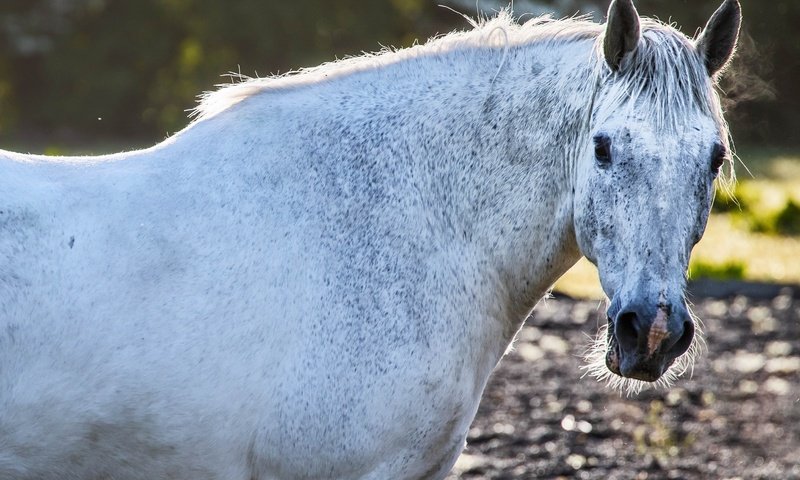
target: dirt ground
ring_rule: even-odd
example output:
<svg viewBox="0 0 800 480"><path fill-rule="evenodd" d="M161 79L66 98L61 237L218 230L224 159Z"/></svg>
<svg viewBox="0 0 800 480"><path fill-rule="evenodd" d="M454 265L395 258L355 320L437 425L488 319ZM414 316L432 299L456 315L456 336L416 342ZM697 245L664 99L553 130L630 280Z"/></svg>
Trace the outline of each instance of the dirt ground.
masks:
<svg viewBox="0 0 800 480"><path fill-rule="evenodd" d="M797 290L785 290L772 298L757 300L742 296L723 298L694 298L694 310L704 322L708 349L696 362L693 374L679 379L670 389L648 390L630 397L612 390L588 376L581 378L582 352L598 326L604 323L604 303L554 298L540 305L520 333L515 350L504 358L490 381L468 437L468 446L448 479L557 479L800 479L800 297Z"/></svg>

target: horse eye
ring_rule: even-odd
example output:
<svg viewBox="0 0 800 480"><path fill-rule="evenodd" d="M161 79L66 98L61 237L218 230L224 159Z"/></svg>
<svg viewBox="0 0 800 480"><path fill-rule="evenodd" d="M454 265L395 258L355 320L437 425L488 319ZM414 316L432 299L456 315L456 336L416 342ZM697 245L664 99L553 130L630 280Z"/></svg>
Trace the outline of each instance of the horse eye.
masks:
<svg viewBox="0 0 800 480"><path fill-rule="evenodd" d="M611 141L609 137L605 135L599 134L594 137L594 153L596 161L602 166L608 166L611 162Z"/></svg>
<svg viewBox="0 0 800 480"><path fill-rule="evenodd" d="M713 149L712 158L711 169L714 176L718 175L722 166L726 160L727 154L725 147L719 144L716 144Z"/></svg>

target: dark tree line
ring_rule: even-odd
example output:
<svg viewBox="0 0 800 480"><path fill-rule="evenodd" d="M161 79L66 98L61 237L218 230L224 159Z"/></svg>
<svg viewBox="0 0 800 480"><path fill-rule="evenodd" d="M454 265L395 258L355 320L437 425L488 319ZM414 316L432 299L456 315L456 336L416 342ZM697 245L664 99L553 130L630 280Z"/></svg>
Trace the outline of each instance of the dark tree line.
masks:
<svg viewBox="0 0 800 480"><path fill-rule="evenodd" d="M0 140L35 134L47 137L132 137L154 142L187 124L186 110L194 105L196 95L226 80L219 75L231 71L262 76L379 48L383 45L405 46L434 34L468 26L462 18L431 0L301 0L291 1L279 0L3 0L0 4ZM796 87L800 66L800 42L793 32L800 19L800 2L789 0L761 2L743 0L747 35L735 72L724 85L730 99L739 102L733 111L732 124L740 141L800 145L800 127L800 90ZM719 0L637 0L640 12L676 20L690 33L705 22Z"/></svg>

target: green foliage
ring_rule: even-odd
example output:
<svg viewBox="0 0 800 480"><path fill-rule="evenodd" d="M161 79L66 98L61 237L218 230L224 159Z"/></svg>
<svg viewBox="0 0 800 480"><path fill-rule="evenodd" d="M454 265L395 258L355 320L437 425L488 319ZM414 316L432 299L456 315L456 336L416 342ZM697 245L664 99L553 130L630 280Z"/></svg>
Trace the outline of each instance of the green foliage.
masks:
<svg viewBox="0 0 800 480"><path fill-rule="evenodd" d="M783 207L776 211L768 211L758 214L749 210L746 219L752 231L765 234L790 236L793 235L800 235L800 207L791 199L785 202Z"/></svg>
<svg viewBox="0 0 800 480"><path fill-rule="evenodd" d="M785 201L784 205L778 210L759 209L758 206L748 208L739 214L740 219L754 232L771 235L782 235L787 236L796 235L800 235L800 207L792 200L790 199Z"/></svg>
<svg viewBox="0 0 800 480"><path fill-rule="evenodd" d="M779 211L775 218L775 231L780 234L787 235L800 235L800 206L792 200L789 200L783 209Z"/></svg>
<svg viewBox="0 0 800 480"><path fill-rule="evenodd" d="M746 267L744 263L737 261L731 261L719 264L696 260L692 260L689 270L689 278L694 280L705 278L719 280L740 280L745 278L746 272Z"/></svg>
<svg viewBox="0 0 800 480"><path fill-rule="evenodd" d="M800 206L795 199L790 196L781 194L772 190L780 189L771 182L763 181L759 182L746 182L738 184L732 191L718 187L712 209L716 213L725 213L731 215L736 222L753 232L771 235L782 235L787 236L800 235ZM769 194L776 197L779 202L777 208L774 206L770 207L765 205L764 197Z"/></svg>

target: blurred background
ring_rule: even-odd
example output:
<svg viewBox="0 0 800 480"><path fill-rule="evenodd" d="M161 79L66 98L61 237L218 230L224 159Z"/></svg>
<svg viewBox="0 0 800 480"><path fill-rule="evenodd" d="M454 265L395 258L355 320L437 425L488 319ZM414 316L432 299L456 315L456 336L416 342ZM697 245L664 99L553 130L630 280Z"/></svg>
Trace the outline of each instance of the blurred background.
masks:
<svg viewBox="0 0 800 480"><path fill-rule="evenodd" d="M454 29L469 29L467 22L452 9L472 16L491 15L508 4L489 0L297 0L292 2L272 0L137 0L1 0L0 5L0 148L53 155L103 153L152 145L184 127L198 94L231 79L220 75L231 72L252 76L267 76L387 46L402 47ZM733 191L720 192L709 232L696 254L691 273L694 277L732 278L799 283L800 225L800 87L800 39L795 32L800 20L799 0L744 1L743 39L735 64L721 84L739 157L749 169L737 164L739 182ZM706 22L720 0L637 0L640 13L673 22L691 36ZM515 1L514 12L523 19L550 12L559 17L588 12L601 22L608 2L584 0ZM579 296L600 296L591 267L582 263L558 287Z"/></svg>

